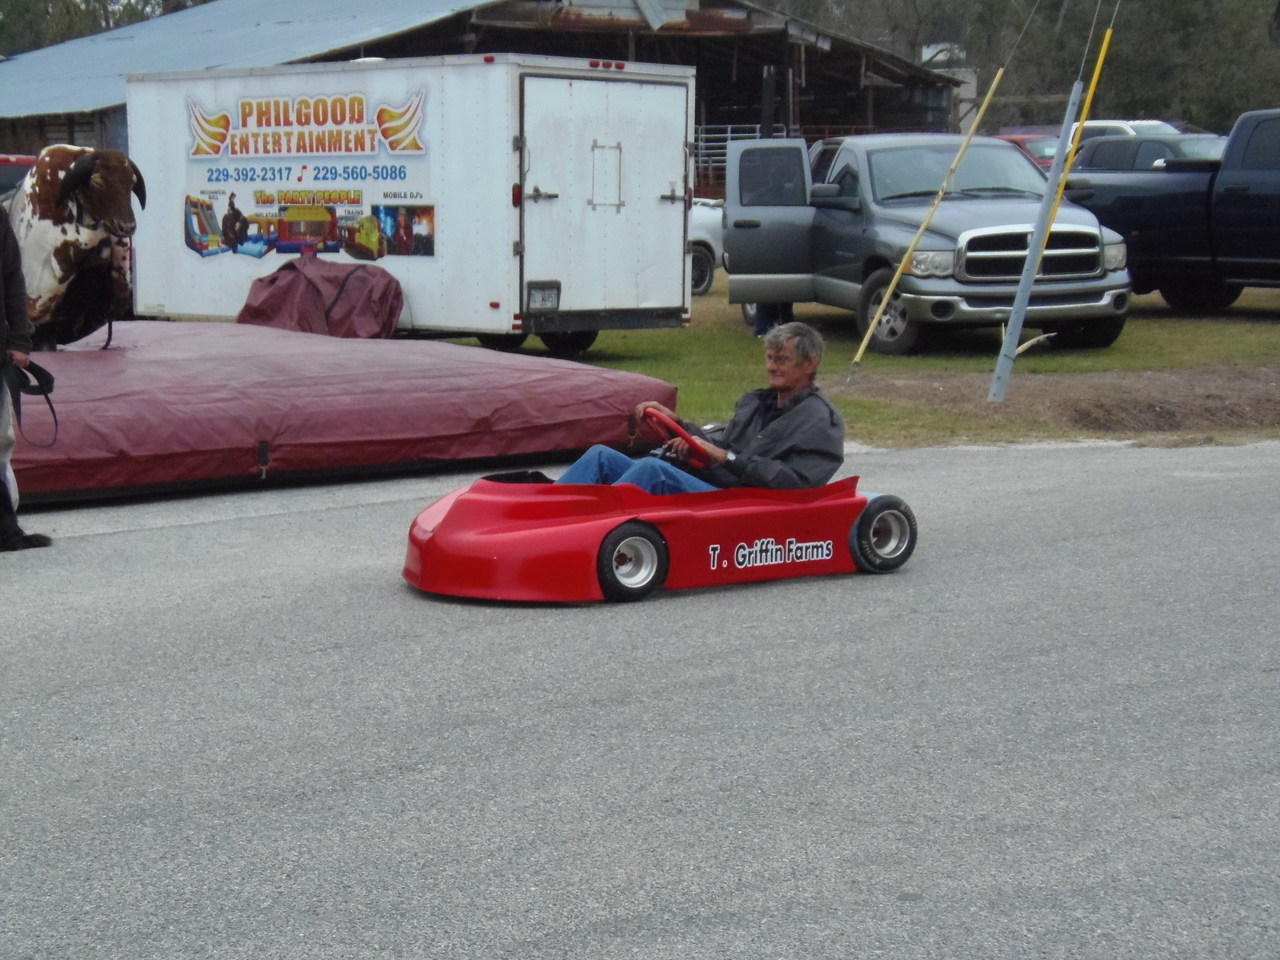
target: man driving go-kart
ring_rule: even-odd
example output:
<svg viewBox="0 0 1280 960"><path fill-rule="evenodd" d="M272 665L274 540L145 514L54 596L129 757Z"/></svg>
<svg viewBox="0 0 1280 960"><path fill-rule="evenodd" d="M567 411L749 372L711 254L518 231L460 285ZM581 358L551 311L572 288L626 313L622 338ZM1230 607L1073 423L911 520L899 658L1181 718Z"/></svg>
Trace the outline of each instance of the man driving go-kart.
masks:
<svg viewBox="0 0 1280 960"><path fill-rule="evenodd" d="M653 400L639 404L635 413L655 421L670 434L659 454L634 460L608 447L595 445L565 471L558 484L634 484L653 494L691 493L739 487L794 489L823 486L843 463L844 427L840 414L814 383L824 347L820 334L802 322L791 322L772 328L763 340L769 387L748 392L737 402L731 421L709 432L679 420L671 410Z"/></svg>
<svg viewBox="0 0 1280 960"><path fill-rule="evenodd" d="M536 470L485 476L429 505L412 523L401 575L416 588L433 594L525 602L636 601L661 588L673 590L855 572L887 573L903 566L914 550L918 529L911 508L896 495L860 492L858 476L831 480L843 462L844 431L841 417L813 383L823 350L819 334L800 322L774 327L764 343L769 386L742 396L728 425L702 431L680 422L661 404L639 403L637 414L669 434L665 448L677 462L649 456L635 461L606 447L593 447L555 482Z"/></svg>

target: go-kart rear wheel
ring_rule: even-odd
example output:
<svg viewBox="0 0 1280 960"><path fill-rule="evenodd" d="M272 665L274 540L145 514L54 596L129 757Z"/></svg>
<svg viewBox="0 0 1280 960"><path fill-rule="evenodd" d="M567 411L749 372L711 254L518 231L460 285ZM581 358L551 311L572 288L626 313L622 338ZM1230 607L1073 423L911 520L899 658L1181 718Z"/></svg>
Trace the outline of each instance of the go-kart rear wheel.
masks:
<svg viewBox="0 0 1280 960"><path fill-rule="evenodd" d="M906 563L914 549L917 537L917 523L913 513L907 504L896 496L883 495L876 497L869 502L855 524L849 536L849 545L857 569L863 572L880 573L892 571Z"/></svg>
<svg viewBox="0 0 1280 960"><path fill-rule="evenodd" d="M650 525L632 520L611 531L604 539L598 552L597 565L598 578L604 597L612 602L641 600L663 583L669 569L669 555L666 543L660 533Z"/></svg>

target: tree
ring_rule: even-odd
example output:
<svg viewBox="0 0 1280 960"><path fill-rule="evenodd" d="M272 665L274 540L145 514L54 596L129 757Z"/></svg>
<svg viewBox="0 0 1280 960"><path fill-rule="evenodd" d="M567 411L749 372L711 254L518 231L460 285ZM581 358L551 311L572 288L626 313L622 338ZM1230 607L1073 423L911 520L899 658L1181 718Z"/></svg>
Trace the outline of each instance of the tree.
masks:
<svg viewBox="0 0 1280 960"><path fill-rule="evenodd" d="M1039 0L939 0L783 0L786 11L918 60L925 43L956 42L966 53L968 65L977 69L982 92L1002 64L1007 69L986 124L990 130L1006 124L1059 124L1073 82L1090 80L1102 36L1116 6L1111 0ZM1280 60L1268 38L1280 38L1280 3L1271 0L1132 0L1120 4L1111 46L1092 108L1094 117L1153 117L1184 121L1211 130L1226 130L1240 112L1280 103Z"/></svg>
<svg viewBox="0 0 1280 960"><path fill-rule="evenodd" d="M0 55L7 56L102 32L198 5L209 0L0 0Z"/></svg>

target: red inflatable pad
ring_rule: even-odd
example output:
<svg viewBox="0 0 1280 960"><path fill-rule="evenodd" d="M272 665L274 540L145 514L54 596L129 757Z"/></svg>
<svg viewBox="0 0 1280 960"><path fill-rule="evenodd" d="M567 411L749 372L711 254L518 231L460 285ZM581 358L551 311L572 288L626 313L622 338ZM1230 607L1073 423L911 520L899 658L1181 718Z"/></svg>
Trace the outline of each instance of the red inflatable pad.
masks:
<svg viewBox="0 0 1280 960"><path fill-rule="evenodd" d="M386 270L371 264L341 264L311 256L288 261L271 274L254 280L236 322L348 338L391 338L404 305L400 283Z"/></svg>
<svg viewBox="0 0 1280 960"><path fill-rule="evenodd" d="M23 495L57 495L240 478L271 477L295 471L345 470L475 458L509 457L580 449L595 443L626 444L629 415L638 402L650 398L674 407L676 388L654 378L567 361L505 353L436 341L341 339L240 324L137 321L117 324L110 348L104 351L105 329L55 353L37 353L35 359L57 378L53 397L60 425L55 445L41 448L53 435L53 419L38 397L26 397L22 408L25 437L19 436L13 463Z"/></svg>

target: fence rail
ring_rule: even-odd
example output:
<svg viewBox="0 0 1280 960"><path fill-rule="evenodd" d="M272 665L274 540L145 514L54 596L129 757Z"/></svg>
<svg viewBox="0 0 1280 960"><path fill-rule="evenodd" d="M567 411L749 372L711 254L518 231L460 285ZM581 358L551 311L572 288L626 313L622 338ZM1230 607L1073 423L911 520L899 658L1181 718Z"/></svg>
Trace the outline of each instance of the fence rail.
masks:
<svg viewBox="0 0 1280 960"><path fill-rule="evenodd" d="M731 141L761 139L761 124L742 124L738 125L706 125L695 128L694 160L696 184L695 192L699 197L723 197L725 182L725 170L728 146ZM867 128L848 126L803 126L790 134L784 124L774 124L772 137L798 136L811 143L824 138L868 132Z"/></svg>

